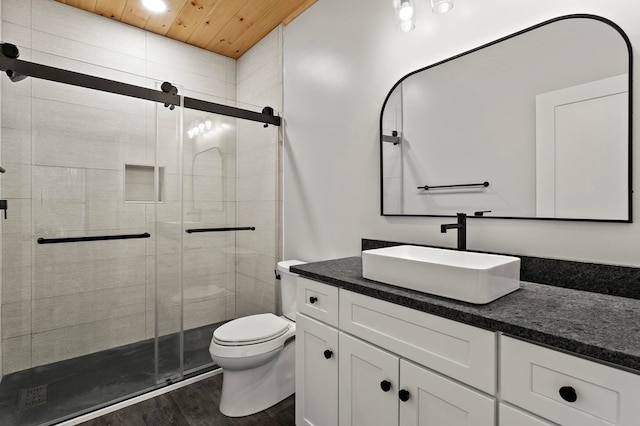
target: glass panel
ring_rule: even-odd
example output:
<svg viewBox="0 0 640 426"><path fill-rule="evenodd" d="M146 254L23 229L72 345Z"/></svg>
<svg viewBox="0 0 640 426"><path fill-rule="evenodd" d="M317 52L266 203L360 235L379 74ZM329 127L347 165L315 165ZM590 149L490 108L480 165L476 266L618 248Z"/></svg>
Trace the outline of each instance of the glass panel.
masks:
<svg viewBox="0 0 640 426"><path fill-rule="evenodd" d="M194 110L184 109L183 192L183 214L185 231L236 227L235 212L235 157L236 119ZM208 349L213 330L223 323L235 317L235 254L234 231L184 233L184 247L183 284L184 290L185 370L193 371L213 363ZM189 92L189 96L206 99L206 95Z"/></svg>
<svg viewBox="0 0 640 426"><path fill-rule="evenodd" d="M154 105L156 116L156 136L155 193L161 194L161 200L156 200L155 205L156 224L155 228L155 262L151 262L155 270L155 322L156 332L157 378L158 384L173 381L181 378L183 373L183 349L182 260L183 240L181 208L182 166L181 160L183 146L180 131L182 107L177 105L174 110L165 107L161 104Z"/></svg>
<svg viewBox="0 0 640 426"><path fill-rule="evenodd" d="M3 223L3 320L2 324L4 377L0 383L0 416L3 424L27 425L48 423L148 389L155 385L153 304L152 293L154 263L151 239L143 238L39 244L36 239L154 234L153 203L125 199L125 165L154 166L155 131L150 131L155 103L36 79L12 83L2 78L2 104L16 109L12 120L4 115L2 137L3 166L8 170L2 177L2 196L9 201L8 219Z"/></svg>

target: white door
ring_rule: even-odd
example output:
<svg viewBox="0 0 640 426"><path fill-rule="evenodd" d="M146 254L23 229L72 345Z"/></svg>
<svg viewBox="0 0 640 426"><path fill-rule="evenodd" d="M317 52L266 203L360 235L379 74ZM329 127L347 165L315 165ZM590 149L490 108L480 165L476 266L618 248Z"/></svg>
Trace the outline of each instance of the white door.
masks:
<svg viewBox="0 0 640 426"><path fill-rule="evenodd" d="M296 426L336 426L338 418L338 362L337 358L338 350L338 330L300 314L296 318Z"/></svg>
<svg viewBox="0 0 640 426"><path fill-rule="evenodd" d="M495 399L452 381L408 361L400 359L400 369L401 387L399 394L401 399L400 406L400 426L495 426Z"/></svg>
<svg viewBox="0 0 640 426"><path fill-rule="evenodd" d="M393 426L398 424L399 357L348 335L340 332L339 339L340 352L339 357L339 426Z"/></svg>
<svg viewBox="0 0 640 426"><path fill-rule="evenodd" d="M613 219L628 219L628 155L629 147L628 124L628 74L617 76L541 94L536 97L536 213L538 217Z"/></svg>

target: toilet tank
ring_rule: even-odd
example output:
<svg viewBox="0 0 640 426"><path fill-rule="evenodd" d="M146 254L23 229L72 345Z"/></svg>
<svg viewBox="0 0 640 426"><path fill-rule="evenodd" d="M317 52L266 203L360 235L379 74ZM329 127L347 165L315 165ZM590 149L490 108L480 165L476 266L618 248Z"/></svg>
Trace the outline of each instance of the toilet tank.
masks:
<svg viewBox="0 0 640 426"><path fill-rule="evenodd" d="M295 322L295 314L297 310L296 303L296 290L297 286L296 279L298 275L290 272L289 267L296 265L305 264L306 262L295 260L288 260L284 261L277 262L277 269L280 276L281 288L281 295L282 315Z"/></svg>

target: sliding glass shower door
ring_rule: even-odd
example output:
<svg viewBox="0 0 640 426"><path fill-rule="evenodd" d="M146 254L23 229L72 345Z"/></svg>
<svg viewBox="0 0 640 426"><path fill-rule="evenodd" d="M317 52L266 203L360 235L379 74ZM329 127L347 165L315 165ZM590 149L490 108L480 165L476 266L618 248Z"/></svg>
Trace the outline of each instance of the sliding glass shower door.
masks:
<svg viewBox="0 0 640 426"><path fill-rule="evenodd" d="M273 268L277 259L277 127L263 128L264 124L175 106L33 78L14 83L2 77L2 127L0 151L6 173L1 175L1 198L8 201L7 219L2 221L2 379L0 383L0 423L30 425L54 423L215 367L207 351L214 328L240 315L276 311L276 294ZM160 85L140 76L74 63L76 68L147 88ZM40 55L64 67L68 60L33 51L34 61ZM209 99L214 102L239 106L232 100ZM194 93L193 98L206 100L206 94ZM241 105L248 110L259 111L259 106Z"/></svg>

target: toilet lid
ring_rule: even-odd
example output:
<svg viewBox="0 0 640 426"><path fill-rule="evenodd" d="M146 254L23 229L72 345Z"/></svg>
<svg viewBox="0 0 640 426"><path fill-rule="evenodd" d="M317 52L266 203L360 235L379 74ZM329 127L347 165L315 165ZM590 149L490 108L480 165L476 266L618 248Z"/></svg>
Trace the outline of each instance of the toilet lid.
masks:
<svg viewBox="0 0 640 426"><path fill-rule="evenodd" d="M239 318L231 321L219 327L213 332L213 339L221 343L238 345L268 341L277 337L283 334L288 330L289 322L277 316L270 313L265 313Z"/></svg>

